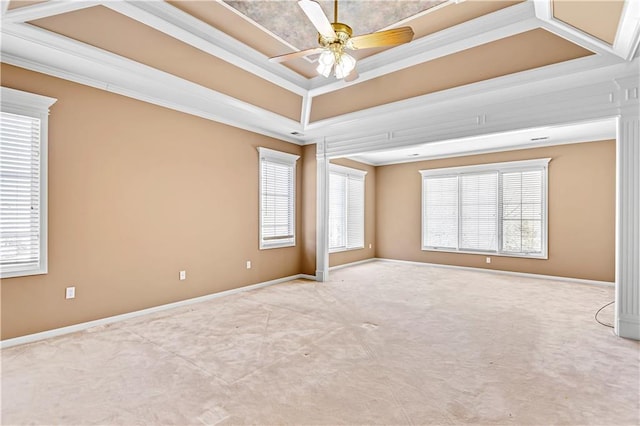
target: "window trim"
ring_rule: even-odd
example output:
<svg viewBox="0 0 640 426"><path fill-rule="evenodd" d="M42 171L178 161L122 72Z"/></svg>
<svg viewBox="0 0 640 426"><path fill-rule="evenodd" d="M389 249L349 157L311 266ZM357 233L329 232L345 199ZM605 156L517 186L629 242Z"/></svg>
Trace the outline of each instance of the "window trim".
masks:
<svg viewBox="0 0 640 426"><path fill-rule="evenodd" d="M48 123L49 109L58 99L0 86L0 110L4 112L36 118L40 119L40 190L39 204L40 218L39 224L40 230L40 257L38 267L29 269L11 268L1 268L0 275L2 279L44 274L48 273L48 145Z"/></svg>
<svg viewBox="0 0 640 426"><path fill-rule="evenodd" d="M336 253L364 249L365 246L366 234L365 218L366 214L366 180L365 178L368 172L363 170L357 169L336 164L330 163L329 166L329 180L331 173L344 175L347 179L351 176L357 179L361 179L363 184L363 210L364 208L363 217L363 237L362 246L349 246L332 248L328 246L328 253ZM345 215L345 220L347 220L347 215Z"/></svg>
<svg viewBox="0 0 640 426"><path fill-rule="evenodd" d="M259 157L259 164L258 168L259 180L258 192L259 196L259 249L261 250L296 246L297 240L296 208L297 200L296 188L297 182L297 161L301 156L270 149L263 147L258 147ZM279 163L293 167L293 179L292 183L293 189L293 208L292 217L293 237L291 241L281 242L272 242L264 239L263 234L263 212L262 205L263 201L262 190L262 161L265 160Z"/></svg>
<svg viewBox="0 0 640 426"><path fill-rule="evenodd" d="M419 170L421 177L421 250L428 251L469 254L538 259L548 260L548 165L552 158L540 158L527 160L482 164L444 168ZM496 251L476 250L463 250L447 248L440 248L424 245L425 219L424 202L425 178L434 176L443 177L449 176L456 177L467 174L489 173L494 172L498 174L498 197L497 220L498 224L497 233L498 241ZM506 172L518 172L543 169L542 198L543 207L542 212L542 253L515 253L502 251L502 213L500 208L502 197L502 181L500 175ZM460 213L458 209L458 221L460 221ZM458 239L460 231L458 227Z"/></svg>

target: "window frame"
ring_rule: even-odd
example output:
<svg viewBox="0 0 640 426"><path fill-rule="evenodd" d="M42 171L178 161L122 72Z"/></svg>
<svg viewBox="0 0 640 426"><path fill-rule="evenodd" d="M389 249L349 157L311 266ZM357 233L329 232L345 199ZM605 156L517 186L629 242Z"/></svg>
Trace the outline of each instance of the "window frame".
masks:
<svg viewBox="0 0 640 426"><path fill-rule="evenodd" d="M362 245L349 245L348 240L348 227L345 225L345 239L348 243L343 247L337 247L333 248L328 245L328 253L334 253L364 249L365 245L366 235L365 236L366 228L365 224L366 216L366 179L367 171L330 163L329 166L329 179L331 179L331 174L338 174L345 177L345 184L348 188L348 182L350 177L362 181L363 188L362 191L362 202L363 206L362 219L362 234L363 236ZM345 210L344 219L348 224L348 216L349 212L348 207L348 190L345 193ZM328 224L330 220L328 213ZM328 228L327 233L330 232Z"/></svg>
<svg viewBox="0 0 640 426"><path fill-rule="evenodd" d="M297 241L296 222L296 210L297 196L296 192L297 178L297 161L301 156L262 147L258 147L259 157L259 164L258 168L259 180L259 186L258 190L259 196L259 250L279 248L292 247L296 246ZM263 233L263 176L262 169L263 161L271 162L285 165L291 167L293 171L292 180L290 192L293 196L292 207L291 225L293 230L293 234L292 238L285 241L275 241L265 240Z"/></svg>
<svg viewBox="0 0 640 426"><path fill-rule="evenodd" d="M49 108L55 103L57 99L5 87L0 87L0 111L12 114L36 118L40 120L39 160L40 158L39 170L40 174L39 191L39 255L38 266L30 268L10 267L0 267L0 279L12 278L35 275L40 275L48 273L48 124Z"/></svg>
<svg viewBox="0 0 640 426"><path fill-rule="evenodd" d="M426 251L488 255L494 256L541 259L548 259L548 165L552 158L539 158L535 159L485 164L444 168L420 170L421 178L421 250ZM425 245L425 230L426 222L425 199L425 182L428 177L457 177L458 187L458 207L457 214L458 226L457 245L460 246L460 223L461 219L460 204L460 176L481 173L496 173L498 177L497 182L497 189L498 193L496 210L497 234L497 250L477 250L442 248ZM541 245L541 253L518 253L503 251L503 231L502 227L503 213L501 208L503 196L502 189L502 174L510 172L523 172L542 169L542 195L541 200L542 204Z"/></svg>

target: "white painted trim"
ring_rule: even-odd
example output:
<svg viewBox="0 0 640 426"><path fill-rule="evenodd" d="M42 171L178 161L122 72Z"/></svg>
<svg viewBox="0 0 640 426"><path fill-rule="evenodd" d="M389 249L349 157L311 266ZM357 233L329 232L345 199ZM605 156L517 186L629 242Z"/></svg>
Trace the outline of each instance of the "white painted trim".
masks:
<svg viewBox="0 0 640 426"><path fill-rule="evenodd" d="M537 159L515 161L473 165L432 169L418 170L422 177L428 176L451 175L484 172L490 171L505 172L527 168L531 168L535 167L546 168L551 160L551 158L543 158Z"/></svg>
<svg viewBox="0 0 640 426"><path fill-rule="evenodd" d="M334 173L338 173L347 176L352 176L363 180L368 172L364 170L344 166L332 163L330 163L329 167L329 171Z"/></svg>
<svg viewBox="0 0 640 426"><path fill-rule="evenodd" d="M448 269L467 270L477 272L492 273L527 278L539 279L555 281L559 281L598 286L613 287L614 283L610 282L584 279L577 278L546 275L530 273L526 273L483 268L441 264L422 262L401 260L385 258L376 258L376 260L387 262L400 263L436 267Z"/></svg>
<svg viewBox="0 0 640 426"><path fill-rule="evenodd" d="M113 316L64 327L4 340L0 341L0 347L2 349L24 344L36 342L42 340L77 332L92 328L151 314L207 301L235 294L254 290L274 285L299 279L315 280L315 277L304 274L298 274L290 276L219 292L171 303Z"/></svg>
<svg viewBox="0 0 640 426"><path fill-rule="evenodd" d="M349 267L363 264L368 263L379 260L381 260L374 257L362 260L334 266L328 268L331 271Z"/></svg>
<svg viewBox="0 0 640 426"><path fill-rule="evenodd" d="M616 319L615 325L616 333L621 337L637 340L640 340L640 321L637 316L621 316Z"/></svg>
<svg viewBox="0 0 640 426"><path fill-rule="evenodd" d="M297 240L296 213L297 197L298 199L296 180L297 182L297 161L301 156L258 146L259 158L259 250L295 247ZM277 163L289 167L293 170L291 187L289 192L293 194L293 199L291 203L293 207L293 211L291 217L292 223L293 235L291 239L273 240L265 240L263 233L263 178L263 162Z"/></svg>
<svg viewBox="0 0 640 426"><path fill-rule="evenodd" d="M0 278L10 278L46 274L48 270L48 125L49 109L58 99L4 87L0 87L0 107L2 111L36 118L40 120L39 161L39 224L39 261L36 267L28 269L12 266L0 268Z"/></svg>
<svg viewBox="0 0 640 426"><path fill-rule="evenodd" d="M306 93L307 79L287 68L268 62L266 56L258 52L221 31L197 19L191 15L164 1L139 2L119 1L107 1L103 5L113 10L225 61L296 94L302 96Z"/></svg>
<svg viewBox="0 0 640 426"><path fill-rule="evenodd" d="M627 0L624 4L622 13L614 43L613 49L617 55L628 61L632 59L637 49L640 42L640 2L633 0Z"/></svg>
<svg viewBox="0 0 640 426"><path fill-rule="evenodd" d="M290 132L302 130L299 122L167 73L122 57L46 31L38 28L12 24L2 26L2 61L14 65L94 87L218 122L301 145L301 140L292 137Z"/></svg>
<svg viewBox="0 0 640 426"><path fill-rule="evenodd" d="M59 0L55 1L48 1L29 6L25 6L10 10L5 13L3 17L3 25L9 22L16 23L21 23L35 20L46 17L53 16L99 5L104 2L100 1L80 0Z"/></svg>
<svg viewBox="0 0 640 426"><path fill-rule="evenodd" d="M316 276L318 281L323 282L329 280L329 254L328 227L329 205L328 192L329 194L329 169L330 163L325 151L326 141L317 143L316 148L317 171L316 178Z"/></svg>

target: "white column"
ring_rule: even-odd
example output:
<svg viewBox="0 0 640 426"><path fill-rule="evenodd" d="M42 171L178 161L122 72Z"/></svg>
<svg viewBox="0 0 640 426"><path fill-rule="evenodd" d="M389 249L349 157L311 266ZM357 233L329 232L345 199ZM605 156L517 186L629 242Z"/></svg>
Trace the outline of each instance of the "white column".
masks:
<svg viewBox="0 0 640 426"><path fill-rule="evenodd" d="M327 281L329 276L328 232L328 190L329 168L329 161L326 154L326 142L319 142L317 145L317 209L316 240L317 244L316 251L316 280L322 282Z"/></svg>
<svg viewBox="0 0 640 426"><path fill-rule="evenodd" d="M615 330L618 336L640 340L640 119L638 77L616 80L620 88L620 116L618 120L617 148L616 235L616 307Z"/></svg>

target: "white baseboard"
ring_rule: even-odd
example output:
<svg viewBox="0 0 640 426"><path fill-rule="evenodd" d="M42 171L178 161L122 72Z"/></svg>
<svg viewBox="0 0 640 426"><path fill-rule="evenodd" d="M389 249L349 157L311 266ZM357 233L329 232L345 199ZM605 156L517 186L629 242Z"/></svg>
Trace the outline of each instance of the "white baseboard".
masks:
<svg viewBox="0 0 640 426"><path fill-rule="evenodd" d="M127 313L73 325L54 329L0 341L0 349L38 341L54 337L85 330L94 327L113 323L166 310L172 309L206 301L238 293L257 289L298 279L316 280L315 276L304 274L299 274L255 284L198 297L162 305Z"/></svg>
<svg viewBox="0 0 640 426"><path fill-rule="evenodd" d="M637 340L640 340L640 319L637 317L626 316L618 318L616 330L616 334L621 337L626 338Z"/></svg>
<svg viewBox="0 0 640 426"><path fill-rule="evenodd" d="M348 263L334 266L330 267L329 268L330 271L343 268L371 262L380 259L374 258L370 258L362 260Z"/></svg>
<svg viewBox="0 0 640 426"><path fill-rule="evenodd" d="M519 272L474 267L440 264L392 259L378 258L376 260L399 263L402 263L418 265L424 265L443 268L463 270L516 276L530 278L560 281L571 282L575 283L610 287L614 287L616 285L612 282L591 280L567 277L554 276Z"/></svg>

